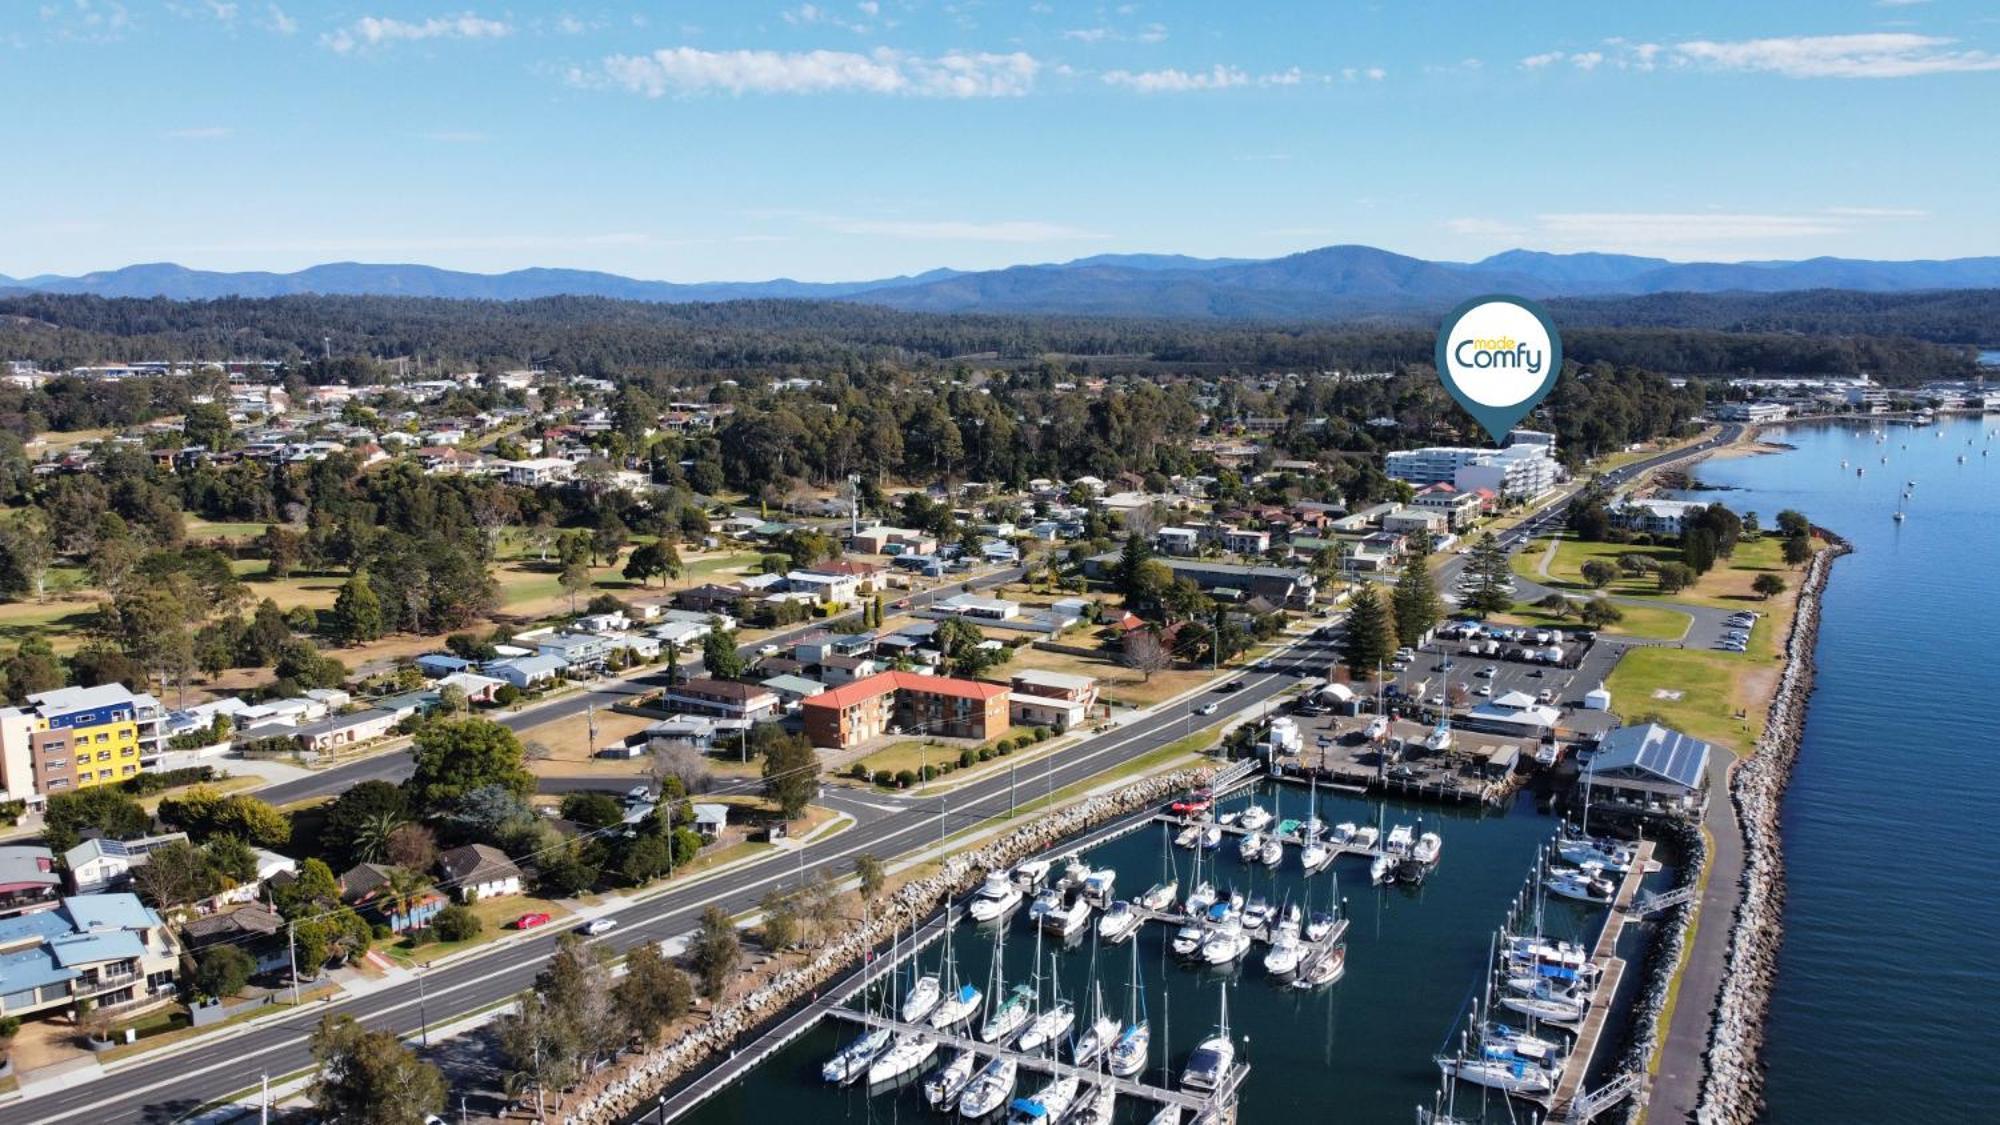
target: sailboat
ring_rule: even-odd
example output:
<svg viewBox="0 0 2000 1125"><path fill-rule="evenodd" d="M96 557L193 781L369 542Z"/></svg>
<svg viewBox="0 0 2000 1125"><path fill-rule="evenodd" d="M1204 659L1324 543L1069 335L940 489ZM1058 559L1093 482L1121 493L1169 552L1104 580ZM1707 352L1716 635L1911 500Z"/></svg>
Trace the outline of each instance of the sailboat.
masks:
<svg viewBox="0 0 2000 1125"><path fill-rule="evenodd" d="M1137 899L1137 904L1153 911L1166 911L1178 898L1179 881L1173 864L1171 849L1162 846L1162 878ZM1163 825L1163 838L1167 830Z"/></svg>
<svg viewBox="0 0 2000 1125"><path fill-rule="evenodd" d="M1219 1089L1226 1083L1235 1064L1236 1048L1229 1031L1227 1005L1227 982L1219 984L1220 1010L1220 1021L1215 1033L1197 1044L1181 1074L1180 1084L1187 1089L1211 1091Z"/></svg>
<svg viewBox="0 0 2000 1125"><path fill-rule="evenodd" d="M1306 947L1301 938L1302 924L1299 910L1295 905L1287 909L1277 926L1271 947L1265 955L1264 964L1267 971L1273 975L1282 978L1294 973L1306 951Z"/></svg>
<svg viewBox="0 0 2000 1125"><path fill-rule="evenodd" d="M1004 1001L999 999L1003 985L1003 953L1000 933L995 933L992 974L989 990L996 1000L996 1006L989 1010L987 1019L978 1031L978 1037L982 1042L1005 1045L1014 1038L1031 1017L1031 1003L1034 992L1026 986L1017 985ZM1040 956L1039 930L1035 956L1038 965Z"/></svg>
<svg viewBox="0 0 2000 1125"><path fill-rule="evenodd" d="M931 1074L925 1081L922 1088L926 1102L933 1110L946 1111L953 1106L972 1078L978 1064L976 1054L968 1049L957 1052L949 1062Z"/></svg>
<svg viewBox="0 0 2000 1125"><path fill-rule="evenodd" d="M1081 1066L1089 1065L1108 1052L1119 1039L1123 1026L1117 1018L1107 1014L1104 1008L1101 986L1093 982L1092 1017L1084 1033L1073 1042L1071 1052L1073 1062Z"/></svg>
<svg viewBox="0 0 2000 1125"><path fill-rule="evenodd" d="M910 988L904 995L900 1010L901 1022L912 1024L922 1023L935 1009L943 998L943 986L940 974L929 973L916 976ZM912 972L916 971L916 958L912 956Z"/></svg>
<svg viewBox="0 0 2000 1125"><path fill-rule="evenodd" d="M930 1014L929 1022L932 1027L939 1030L951 1029L970 1020L978 1010L984 998L980 990L971 983L958 981L953 945L953 927L948 917L945 929L943 973L945 994Z"/></svg>
<svg viewBox="0 0 2000 1125"><path fill-rule="evenodd" d="M1145 1008L1144 993L1141 983L1138 948L1136 942L1132 949L1131 980L1129 986L1129 1017L1125 1027L1110 1046L1107 1058L1108 1069L1115 1077L1128 1078L1138 1074L1146 1067L1149 1058L1150 1030Z"/></svg>
<svg viewBox="0 0 2000 1125"><path fill-rule="evenodd" d="M1052 1125L1063 1120L1076 1099L1080 1085L1080 1079L1073 1075L1064 1075L1053 1078L1033 1095L1015 1099L1008 1120L1011 1125Z"/></svg>
<svg viewBox="0 0 2000 1125"><path fill-rule="evenodd" d="M965 1087L958 1101L958 1111L961 1117L971 1120L984 1118L1004 1106L1015 1090L1018 1076L1018 1065L1013 1058L998 1054Z"/></svg>
<svg viewBox="0 0 2000 1125"><path fill-rule="evenodd" d="M1050 955L1050 1005L1039 1011L1022 1034L1016 1045L1022 1052L1035 1053L1059 1043L1075 1024L1076 1013L1073 1005L1061 996L1057 970L1058 960L1055 954ZM1039 1005L1039 982L1037 982L1037 1000Z"/></svg>
<svg viewBox="0 0 2000 1125"><path fill-rule="evenodd" d="M928 1034L913 1032L907 1032L897 1036L894 1042L888 1049L877 1056L867 1071L868 1085L872 1088L893 1082L919 1069L935 1055L940 1045L938 1039Z"/></svg>
<svg viewBox="0 0 2000 1125"><path fill-rule="evenodd" d="M1312 989L1335 983L1345 975L1345 944L1341 942L1322 953L1308 959L1291 982L1293 988Z"/></svg>

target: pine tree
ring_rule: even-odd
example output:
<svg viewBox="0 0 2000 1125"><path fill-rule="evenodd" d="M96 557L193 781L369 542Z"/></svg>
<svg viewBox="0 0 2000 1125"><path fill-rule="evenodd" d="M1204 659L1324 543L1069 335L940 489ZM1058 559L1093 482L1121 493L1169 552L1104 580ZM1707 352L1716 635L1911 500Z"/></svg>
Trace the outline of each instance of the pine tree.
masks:
<svg viewBox="0 0 2000 1125"><path fill-rule="evenodd" d="M1468 559L1466 575L1472 581L1461 605L1466 611L1480 617L1506 612L1512 605L1512 596L1508 589L1511 579L1507 554L1494 537L1488 532L1474 547Z"/></svg>
<svg viewBox="0 0 2000 1125"><path fill-rule="evenodd" d="M333 607L335 633L347 644L362 643L378 639L384 631L384 621L381 603L374 592L365 572L357 571L340 589Z"/></svg>
<svg viewBox="0 0 2000 1125"><path fill-rule="evenodd" d="M1342 650L1343 660L1350 672L1357 677L1373 675L1377 668L1389 662L1396 647L1396 627L1391 608L1383 602L1373 586L1364 586L1354 597L1350 607Z"/></svg>
<svg viewBox="0 0 2000 1125"><path fill-rule="evenodd" d="M1121 594L1130 599L1140 587L1140 575L1144 563L1150 559L1151 553L1143 539L1136 532L1128 534L1122 548L1116 574L1116 587Z"/></svg>
<svg viewBox="0 0 2000 1125"><path fill-rule="evenodd" d="M1405 646L1416 647L1435 626L1442 614L1441 601L1429 568L1427 556L1413 554L1405 563L1394 594L1393 606L1399 640Z"/></svg>

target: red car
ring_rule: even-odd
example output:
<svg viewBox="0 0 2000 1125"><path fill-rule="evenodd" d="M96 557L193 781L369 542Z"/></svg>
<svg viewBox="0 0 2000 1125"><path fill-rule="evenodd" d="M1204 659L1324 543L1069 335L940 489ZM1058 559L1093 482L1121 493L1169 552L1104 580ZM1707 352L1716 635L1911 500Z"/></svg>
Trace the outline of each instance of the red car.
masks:
<svg viewBox="0 0 2000 1125"><path fill-rule="evenodd" d="M1213 803L1213 796L1211 791L1205 788L1198 788L1191 791L1173 802L1170 808L1174 814L1182 816L1202 816L1209 812Z"/></svg>
<svg viewBox="0 0 2000 1125"><path fill-rule="evenodd" d="M522 915L514 921L513 927L519 930L524 930L544 925L551 921L551 916L547 913L535 912Z"/></svg>

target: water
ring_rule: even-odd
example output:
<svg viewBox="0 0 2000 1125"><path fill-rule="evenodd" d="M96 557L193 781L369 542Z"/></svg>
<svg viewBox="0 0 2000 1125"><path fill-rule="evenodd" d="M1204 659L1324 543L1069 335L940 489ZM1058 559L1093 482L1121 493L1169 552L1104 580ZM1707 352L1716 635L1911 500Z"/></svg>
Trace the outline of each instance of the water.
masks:
<svg viewBox="0 0 2000 1125"><path fill-rule="evenodd" d="M1769 1119L1774 1122L1991 1120L1970 1108L2000 1099L1994 1063L2000 1001L2000 900L1989 889L2000 846L1990 826L2000 787L1994 760L1994 640L2000 629L1993 561L2000 552L2000 438L1988 437L2000 417L1945 420L1940 428L1880 423L1887 442L1878 445L1865 427L1799 427L1766 433L1797 448L1777 455L1707 462L1698 471L1701 481L1743 490L1708 494L1739 510L1756 510L1767 528L1780 508L1795 508L1853 541L1857 551L1834 565L1817 652L1818 680L1782 822L1789 876L1785 934L1767 1044ZM1915 479L1905 523L1891 520L1906 481Z"/></svg>
<svg viewBox="0 0 2000 1125"><path fill-rule="evenodd" d="M1153 1034L1154 1064L1142 1079L1161 1085L1161 1043L1176 1073L1193 1045L1213 1032L1218 1013L1218 982L1228 981L1231 1032L1248 1040L1242 1055L1253 1067L1243 1091L1244 1121L1325 1120L1404 1121L1419 1102L1428 1103L1439 1079L1432 1056L1456 1036L1488 952L1488 943L1555 825L1525 797L1506 815L1389 803L1385 827L1418 819L1444 837L1442 864L1422 888L1371 888L1364 858L1348 857L1309 879L1300 872L1293 848L1275 872L1239 861L1232 841L1205 855L1203 876L1222 886L1325 909L1337 878L1351 918L1345 978L1314 994L1280 987L1263 971L1259 945L1230 973L1183 966L1166 948L1173 929L1148 923L1136 940ZM934 1121L914 1083L899 1094L828 1088L819 1081L819 1064L854 1032L830 1020L762 1065L749 1079L713 1097L688 1116L697 1125L792 1121ZM1102 948L1091 934L1058 956L1064 995L1087 1000L1093 953L1107 1008L1125 1015L1133 944ZM1118 897L1135 897L1161 878L1163 841L1155 826L1096 848L1089 861L1118 870ZM967 922L954 932L960 976L987 991L993 931ZM1006 927L1003 954L1008 986L1027 980L1035 943L1024 905ZM1551 935L1593 941L1604 913L1559 900L1548 904L1546 918ZM1321 792L1320 815L1328 822L1375 823L1382 803ZM1257 799L1286 818L1308 816L1308 792L1301 787L1266 787ZM1172 848L1184 895L1191 886L1189 852ZM1154 1108L1121 1101L1121 1119L1145 1120ZM1509 1120L1498 1095L1489 1095L1488 1120ZM1644 927L1630 927L1625 955L1632 958ZM941 944L922 954L927 971L942 959ZM1458 1108L1477 1117L1477 1089ZM1019 1090L1025 1095L1043 1080L1029 1075ZM1648 884L1667 886L1670 870ZM1610 1036L1600 1059L1618 1046Z"/></svg>

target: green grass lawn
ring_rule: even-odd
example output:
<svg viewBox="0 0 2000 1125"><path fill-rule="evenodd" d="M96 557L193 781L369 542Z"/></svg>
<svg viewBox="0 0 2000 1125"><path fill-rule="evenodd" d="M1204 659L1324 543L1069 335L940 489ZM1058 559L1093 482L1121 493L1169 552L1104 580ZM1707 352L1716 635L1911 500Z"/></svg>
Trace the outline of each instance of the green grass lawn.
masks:
<svg viewBox="0 0 2000 1125"><path fill-rule="evenodd" d="M261 536L269 525L261 522L214 522L191 516L185 522L185 529L188 540L205 541L210 539L253 540Z"/></svg>
<svg viewBox="0 0 2000 1125"><path fill-rule="evenodd" d="M1568 592L1684 602L1732 610L1753 607L1764 601L1750 589L1757 575L1770 571L1786 578L1788 585L1794 583L1798 572L1782 563L1782 539L1772 534L1739 542L1732 557L1719 562L1693 586L1674 595L1661 595L1653 575L1620 576L1600 591L1592 589L1582 578L1582 566L1594 558L1615 564L1622 554L1644 555L1662 563L1680 561L1679 546L1580 542L1565 534L1558 539L1558 548L1545 579L1536 572L1548 540L1537 540L1510 559L1517 576Z"/></svg>
<svg viewBox="0 0 2000 1125"><path fill-rule="evenodd" d="M1676 640L1685 635L1691 623L1690 615L1662 607L1621 604L1616 607L1624 614L1624 619L1602 630L1607 634L1662 640ZM1561 618L1537 608L1532 603L1517 603L1512 612L1496 616L1495 620L1503 623L1543 628L1565 629L1579 627L1578 619L1573 615Z"/></svg>
<svg viewBox="0 0 2000 1125"><path fill-rule="evenodd" d="M1754 659L1750 654L1644 647L1626 652L1606 682L1616 713L1627 723L1645 715L1657 715L1665 724L1697 737L1747 754L1761 733L1765 715L1745 693L1744 673L1760 664L1771 665L1770 658ZM1661 698L1660 692L1678 693L1678 698Z"/></svg>

